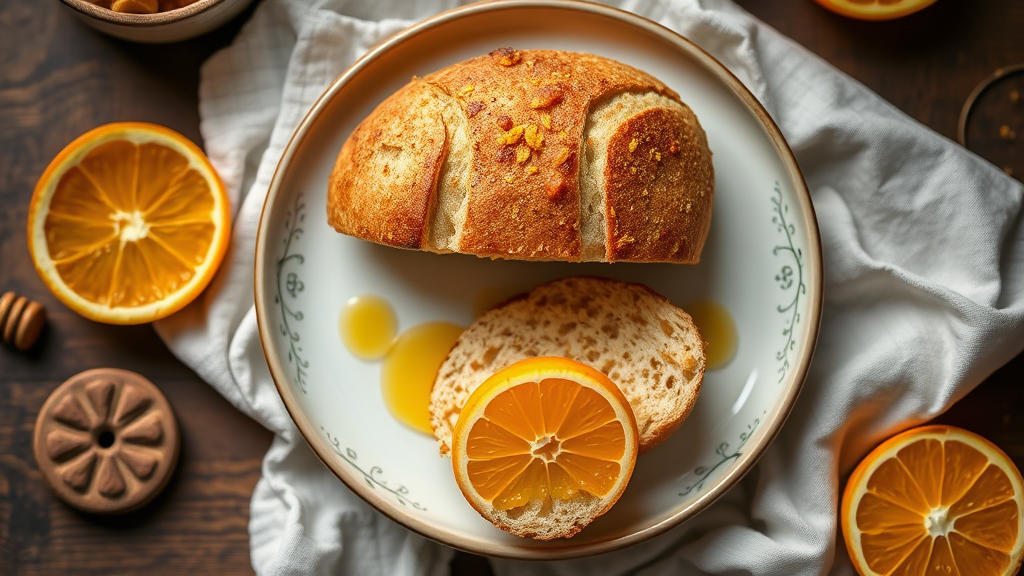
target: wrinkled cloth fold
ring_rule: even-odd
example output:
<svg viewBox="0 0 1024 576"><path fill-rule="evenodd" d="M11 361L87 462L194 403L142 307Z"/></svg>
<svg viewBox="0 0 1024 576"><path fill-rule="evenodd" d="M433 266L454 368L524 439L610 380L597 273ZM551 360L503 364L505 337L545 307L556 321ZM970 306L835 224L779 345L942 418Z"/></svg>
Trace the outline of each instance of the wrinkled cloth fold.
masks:
<svg viewBox="0 0 1024 576"><path fill-rule="evenodd" d="M491 560L498 575L727 574L780 575L853 574L836 524L840 483L861 457L883 438L941 413L1024 347L1024 236L1021 185L988 163L907 117L874 93L726 0L627 0L613 4L653 20L689 38L728 67L764 104L793 148L810 189L820 226L825 270L825 300L817 352L801 396L783 430L749 475L699 516L652 540L597 557L545 563ZM235 213L231 248L211 287L196 302L156 326L169 348L240 410L276 433L252 498L250 530L253 567L260 576L299 574L435 576L446 574L453 551L409 531L380 514L347 489L315 457L288 416L270 376L258 336L252 286L255 240L261 208L275 167L297 124L326 87L366 50L415 21L458 4L447 0L264 0L231 45L212 56L201 70L200 115L206 150L227 186Z"/></svg>

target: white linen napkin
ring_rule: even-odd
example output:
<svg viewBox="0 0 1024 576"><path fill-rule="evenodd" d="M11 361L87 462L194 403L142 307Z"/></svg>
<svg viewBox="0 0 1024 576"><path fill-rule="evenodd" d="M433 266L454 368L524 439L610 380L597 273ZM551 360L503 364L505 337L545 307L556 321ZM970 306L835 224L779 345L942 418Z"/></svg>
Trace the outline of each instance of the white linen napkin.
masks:
<svg viewBox="0 0 1024 576"><path fill-rule="evenodd" d="M547 563L492 561L498 575L667 574L853 574L836 526L840 482L872 446L887 436L939 414L1024 347L1024 229L1021 225L1023 188L994 167L919 124L848 77L726 0L624 0L617 4L686 35L730 68L767 107L796 153L812 193L820 225L825 261L825 306L817 353L803 392L787 424L751 474L698 517L653 540L599 557ZM257 332L252 291L254 244L260 211L273 170L295 126L327 85L368 48L414 21L456 4L455 0L265 0L231 46L214 55L203 67L200 94L201 129L209 156L226 183L236 211L231 249L212 286L194 304L156 326L172 351L241 410L277 433L252 500L250 528L253 566L258 574L446 575L452 550L417 536L376 512L342 485L314 456L283 408L268 371Z"/></svg>

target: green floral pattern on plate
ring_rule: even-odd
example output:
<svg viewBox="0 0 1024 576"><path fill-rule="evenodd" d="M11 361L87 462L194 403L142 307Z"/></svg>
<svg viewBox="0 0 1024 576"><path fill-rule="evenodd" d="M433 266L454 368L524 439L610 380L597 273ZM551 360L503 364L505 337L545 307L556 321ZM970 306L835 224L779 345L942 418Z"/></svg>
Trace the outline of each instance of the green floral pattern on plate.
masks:
<svg viewBox="0 0 1024 576"><path fill-rule="evenodd" d="M306 205L302 200L302 194L297 194L292 208L285 216L286 235L282 241L284 245L283 252L276 265L276 284L277 290L274 299L281 313L280 333L289 339L288 362L295 364L295 382L303 393L306 394L306 378L309 362L304 358L301 343L301 336L293 322L301 322L304 318L303 312L288 303L294 301L305 288L304 282L294 267L304 264L305 258L301 253L293 252L294 244L306 232L300 225L304 222ZM427 510L424 506L410 499L408 487L400 484L394 487L381 478L384 470L378 466L373 466L366 470L357 463L358 455L352 448L342 448L339 439L320 427L338 456L361 474L369 487L376 490L381 489L393 495L400 504L420 510Z"/></svg>
<svg viewBox="0 0 1024 576"><path fill-rule="evenodd" d="M713 465L700 466L694 470L694 474L698 476L697 480L685 488L679 495L686 496L695 491L700 491L703 487L705 482L715 470L729 462L739 458L742 454L741 450L757 428L761 421L760 418L756 418L752 423L748 425L746 430L739 435L740 441L734 449L730 452L730 444L727 442L723 442L717 447L716 452L720 459Z"/></svg>
<svg viewBox="0 0 1024 576"><path fill-rule="evenodd" d="M283 241L284 247L283 255L276 262L276 283L277 291L273 301L280 307L281 315L280 333L289 339L288 361L295 364L295 381L302 393L306 395L306 371L309 367L309 362L303 356L303 350L300 344L301 336L291 322L301 322L304 317L302 311L294 308L287 303L284 294L288 294L293 302L304 289L304 284L297 272L291 268L305 263L305 257L301 254L292 252L293 242L304 234L304 228L298 226L304 221L306 204L302 202L302 194L297 194L293 207L286 215L285 220L286 235ZM284 282L282 291L282 277L284 273Z"/></svg>
<svg viewBox="0 0 1024 576"><path fill-rule="evenodd" d="M780 383L791 366L789 353L796 349L795 329L801 318L799 308L801 297L807 293L804 278L803 251L794 244L795 225L788 220L789 206L783 200L782 193L779 183L775 181L774 194L771 198L774 214L771 221L784 236L785 244L776 245L772 251L773 255L790 254L794 262L784 264L774 278L783 292L792 294L788 302L776 306L779 314L788 314L781 333L786 339L783 346L775 355L780 364L778 370ZM742 454L741 450L761 422L758 417L739 435L740 441L732 451L728 442L721 442L716 450L719 460L713 465L700 466L693 471L698 479L685 488L679 495L684 496L702 489L705 482L715 470L729 462L738 459Z"/></svg>
<svg viewBox="0 0 1024 576"><path fill-rule="evenodd" d="M785 237L786 243L773 247L773 255L777 256L781 253L789 253L793 259L793 265L784 264L775 278L783 292L791 292L791 297L788 303L777 305L778 312L789 315L781 334L786 337L786 342L776 354L776 360L781 362L778 370L780 383L790 368L790 353L796 348L795 329L801 319L799 304L802 296L806 294L806 286L804 282L803 250L795 246L793 239L796 233L795 226L787 220L789 206L782 201L782 194L778 181L774 188L775 194L771 199L775 214L771 220Z"/></svg>
<svg viewBox="0 0 1024 576"><path fill-rule="evenodd" d="M378 466L372 466L367 472L357 463L358 455L352 448L341 448L340 440L321 428L336 454L351 466L363 475L365 481L370 488L375 490L380 489L392 494L401 505L425 511L425 507L409 498L410 492L406 486L400 484L393 487L387 482L381 479L384 470Z"/></svg>

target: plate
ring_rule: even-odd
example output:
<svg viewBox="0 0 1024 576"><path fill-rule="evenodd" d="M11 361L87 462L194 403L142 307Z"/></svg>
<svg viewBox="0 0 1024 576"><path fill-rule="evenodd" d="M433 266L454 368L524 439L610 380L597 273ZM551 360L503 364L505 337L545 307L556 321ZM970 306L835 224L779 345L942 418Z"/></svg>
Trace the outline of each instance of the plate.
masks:
<svg viewBox="0 0 1024 576"><path fill-rule="evenodd" d="M807 189L789 147L762 106L721 64L679 35L645 19L612 8L570 0L493 2L466 6L419 23L374 48L331 85L298 127L278 166L263 209L256 248L255 295L260 334L270 368L285 406L314 451L342 482L384 514L424 536L473 553L517 558L556 559L607 552L657 535L700 512L742 477L774 438L794 404L812 356L821 310L822 271L818 229ZM340 147L354 128L376 105L410 79L504 46L589 52L612 58L649 72L673 88L700 118L715 157L716 191L711 231L699 265L530 263L397 250L338 234L326 222L326 182ZM514 294L555 278L583 273L645 283L683 307L697 299L712 299L728 308L738 329L738 351L725 367L708 372L693 413L670 439L639 458L629 486L616 505L573 538L547 542L516 538L492 526L472 509L456 486L449 459L440 457L434 439L400 424L387 410L380 389L380 363L360 361L346 350L339 336L338 317L345 302L355 295L374 294L387 299L396 310L401 330L429 321L448 321L467 326L474 320L473 303L487 293Z"/></svg>

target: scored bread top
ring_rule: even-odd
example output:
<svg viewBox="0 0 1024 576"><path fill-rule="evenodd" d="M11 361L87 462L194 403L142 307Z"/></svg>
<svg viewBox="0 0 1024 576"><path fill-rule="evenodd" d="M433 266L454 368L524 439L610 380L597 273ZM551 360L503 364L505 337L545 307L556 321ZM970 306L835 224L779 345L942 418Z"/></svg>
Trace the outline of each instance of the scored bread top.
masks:
<svg viewBox="0 0 1024 576"><path fill-rule="evenodd" d="M685 420L698 396L705 369L705 346L689 315L646 286L593 277L570 277L541 285L529 293L488 311L462 334L442 364L432 388L429 408L432 427L442 455L449 453L453 432L462 408L474 390L489 376L519 360L537 356L562 356L587 364L605 373L622 391L634 412L640 436L640 453L645 452L667 438Z"/></svg>
<svg viewBox="0 0 1024 576"><path fill-rule="evenodd" d="M413 80L382 103L356 129L341 149L329 182L327 220L337 231L395 247L527 260L697 262L710 224L714 175L706 137L695 115L672 90L650 75L616 61L589 54L555 51L502 49Z"/></svg>

